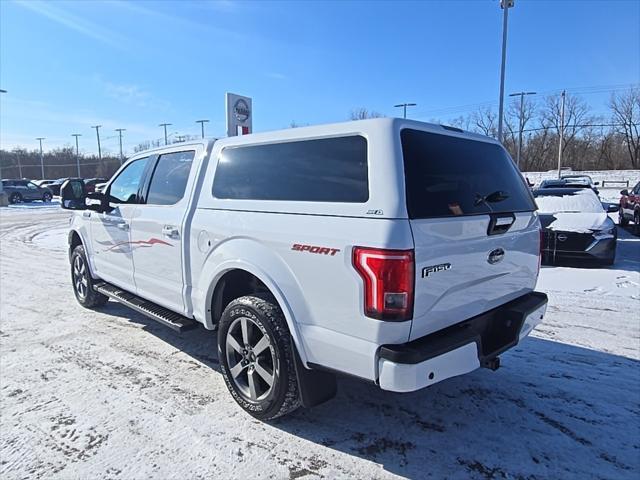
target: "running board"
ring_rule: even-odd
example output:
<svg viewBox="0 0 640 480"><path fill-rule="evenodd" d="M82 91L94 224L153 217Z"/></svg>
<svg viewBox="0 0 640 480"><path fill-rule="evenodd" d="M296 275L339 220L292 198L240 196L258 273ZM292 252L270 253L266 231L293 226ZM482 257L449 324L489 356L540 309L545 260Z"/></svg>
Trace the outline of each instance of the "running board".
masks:
<svg viewBox="0 0 640 480"><path fill-rule="evenodd" d="M198 322L137 296L120 288L105 282L101 282L94 285L94 290L115 300L178 332L182 332L191 329L198 327Z"/></svg>

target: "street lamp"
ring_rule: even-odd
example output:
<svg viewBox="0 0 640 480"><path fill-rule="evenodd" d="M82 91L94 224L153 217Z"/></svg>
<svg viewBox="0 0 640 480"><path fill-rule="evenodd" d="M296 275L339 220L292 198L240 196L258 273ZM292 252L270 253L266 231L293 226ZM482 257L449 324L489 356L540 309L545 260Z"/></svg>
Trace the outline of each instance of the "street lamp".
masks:
<svg viewBox="0 0 640 480"><path fill-rule="evenodd" d="M204 120L197 120L196 123L200 123L201 127L201 131L202 137L203 139L205 137L204 130L204 123L208 123L210 121L206 119L202 119Z"/></svg>
<svg viewBox="0 0 640 480"><path fill-rule="evenodd" d="M407 107L412 107L418 105L415 103L402 103L400 104L394 105L394 108L398 108L402 107L403 109L403 118L406 119L407 117Z"/></svg>
<svg viewBox="0 0 640 480"><path fill-rule="evenodd" d="M520 104L519 127L519 137L517 149L517 160L516 162L519 169L520 167L520 163L522 144L522 139L524 126L523 121L524 123L524 111L523 113L524 105L524 95L535 95L537 92L526 92L522 91L522 92L513 93L509 95L511 97L520 96Z"/></svg>
<svg viewBox="0 0 640 480"><path fill-rule="evenodd" d="M164 127L164 131L165 145L169 144L168 143L167 130L167 126L171 126L173 124L169 123L162 123L158 126Z"/></svg>
<svg viewBox="0 0 640 480"><path fill-rule="evenodd" d="M75 137L76 151L77 172L78 177L81 178L80 167L79 146L78 140L79 136L82 136L82 134L76 133L71 135L71 136Z"/></svg>
<svg viewBox="0 0 640 480"><path fill-rule="evenodd" d="M507 36L508 14L508 10L514 6L514 0L500 0L500 5L503 10L503 28L502 49L502 53L500 85L499 112L498 125L498 141L502 143L503 139L502 133L503 129L504 94L504 86L505 72L506 58Z"/></svg>
<svg viewBox="0 0 640 480"><path fill-rule="evenodd" d="M42 140L46 139L44 138L46 137L39 137L35 139L39 141L40 149L41 171L41 179L44 179L44 168L43 155ZM20 176L22 176L21 174L20 172Z"/></svg>

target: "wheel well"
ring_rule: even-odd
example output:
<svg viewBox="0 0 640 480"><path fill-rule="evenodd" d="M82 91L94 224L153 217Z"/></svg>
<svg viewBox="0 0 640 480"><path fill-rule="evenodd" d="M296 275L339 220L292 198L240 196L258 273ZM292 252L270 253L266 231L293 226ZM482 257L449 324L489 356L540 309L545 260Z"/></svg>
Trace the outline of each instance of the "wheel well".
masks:
<svg viewBox="0 0 640 480"><path fill-rule="evenodd" d="M82 241L80 236L76 231L72 231L69 235L69 253L70 257L73 252L73 251L78 245L82 245Z"/></svg>
<svg viewBox="0 0 640 480"><path fill-rule="evenodd" d="M218 282L214 290L212 298L211 313L212 323L217 325L227 305L236 298L257 293L271 294L268 288L258 277L244 270L235 269L226 272Z"/></svg>

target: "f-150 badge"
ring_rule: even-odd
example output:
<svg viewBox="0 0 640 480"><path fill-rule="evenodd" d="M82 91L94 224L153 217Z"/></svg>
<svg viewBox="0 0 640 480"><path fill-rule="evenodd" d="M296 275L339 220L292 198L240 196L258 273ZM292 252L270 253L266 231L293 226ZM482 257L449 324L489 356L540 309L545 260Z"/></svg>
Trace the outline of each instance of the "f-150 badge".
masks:
<svg viewBox="0 0 640 480"><path fill-rule="evenodd" d="M422 278L428 277L430 275L434 273L445 271L451 269L451 264L449 263L445 263L441 264L425 267L422 270Z"/></svg>

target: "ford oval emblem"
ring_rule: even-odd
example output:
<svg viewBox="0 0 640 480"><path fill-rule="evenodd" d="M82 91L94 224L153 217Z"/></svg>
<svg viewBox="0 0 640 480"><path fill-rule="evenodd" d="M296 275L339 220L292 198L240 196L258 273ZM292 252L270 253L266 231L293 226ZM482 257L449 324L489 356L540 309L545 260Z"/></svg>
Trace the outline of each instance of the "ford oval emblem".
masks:
<svg viewBox="0 0 640 480"><path fill-rule="evenodd" d="M558 240L562 242L566 241L568 237L567 236L566 234L558 234L556 238Z"/></svg>
<svg viewBox="0 0 640 480"><path fill-rule="evenodd" d="M494 264L498 263L504 258L505 252L502 248L497 248L489 253L488 258L487 260L489 264Z"/></svg>

